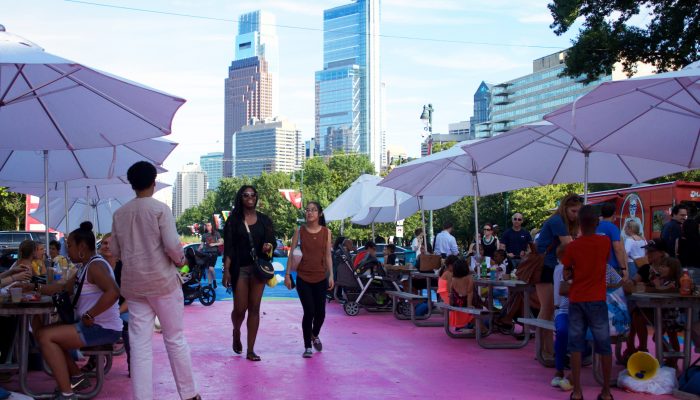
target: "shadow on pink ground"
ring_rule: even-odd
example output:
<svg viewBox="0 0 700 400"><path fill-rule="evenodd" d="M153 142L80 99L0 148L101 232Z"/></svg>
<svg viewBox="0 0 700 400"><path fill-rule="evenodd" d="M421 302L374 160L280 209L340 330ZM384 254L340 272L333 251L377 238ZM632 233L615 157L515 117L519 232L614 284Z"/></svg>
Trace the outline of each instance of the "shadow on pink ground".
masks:
<svg viewBox="0 0 700 400"><path fill-rule="evenodd" d="M336 303L328 304L326 321L321 334L325 350L310 359L302 359L303 345L300 323L302 311L297 300L265 300L262 305L262 319L255 351L263 358L261 362L255 363L233 353L231 347L230 302L216 302L212 307L204 307L196 303L186 308L185 321L187 339L191 348L194 373L203 399L395 399L418 398L445 399L568 399L570 394L548 386L555 370L542 367L534 358L534 341L521 350L488 350L480 348L473 339L450 339L441 328L413 326L409 321L398 321L389 313L369 313L363 310L357 317L348 317ZM161 400L178 398L161 334L153 334L155 399ZM125 356L116 357L99 399L132 399ZM595 399L600 390L593 378L591 367L583 368L584 398ZM32 387L51 391L55 384L42 372L33 372L30 377ZM669 396L640 395L612 389L617 400L648 398L673 398ZM6 387L11 390L17 390L16 376ZM497 334L492 340L514 340ZM614 366L614 374L621 368Z"/></svg>

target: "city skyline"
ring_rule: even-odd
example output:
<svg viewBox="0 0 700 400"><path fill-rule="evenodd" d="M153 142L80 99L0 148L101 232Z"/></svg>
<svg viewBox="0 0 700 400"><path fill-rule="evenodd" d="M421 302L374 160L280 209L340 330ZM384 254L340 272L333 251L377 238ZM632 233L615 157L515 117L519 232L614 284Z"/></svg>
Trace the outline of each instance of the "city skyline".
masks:
<svg viewBox="0 0 700 400"><path fill-rule="evenodd" d="M233 58L238 16L256 9L269 11L277 16L280 53L280 114L296 124L306 140L314 135L314 72L322 65L323 45L323 10L345 4L348 0L330 1L302 1L265 0L232 4L222 1L192 3L160 0L147 3L149 9L196 16L184 17L74 3L36 0L31 2L7 1L0 5L1 22L11 32L35 42L50 52L183 97L188 100L173 120L173 134L167 138L181 143L165 164L170 171L163 180L172 182L177 171L188 162L196 162L202 154L222 150L224 103L221 83ZM423 123L418 118L423 104L432 103L435 109L434 132L445 133L449 123L468 120L472 113L474 93L481 81L501 82L530 73L532 60L568 47L571 35L555 36L548 27L551 20L545 1L471 1L441 0L429 3L415 0L382 0L382 81L386 83L386 117L387 147L400 144L411 157L419 154ZM119 3L122 7L144 7L141 2L125 0ZM222 21L202 19L197 16L227 19Z"/></svg>

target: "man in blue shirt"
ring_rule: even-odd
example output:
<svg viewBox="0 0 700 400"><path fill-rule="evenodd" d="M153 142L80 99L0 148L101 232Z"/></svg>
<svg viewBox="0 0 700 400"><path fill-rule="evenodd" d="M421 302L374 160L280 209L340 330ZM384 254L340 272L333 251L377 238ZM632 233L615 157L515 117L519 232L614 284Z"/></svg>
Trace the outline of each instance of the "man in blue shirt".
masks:
<svg viewBox="0 0 700 400"><path fill-rule="evenodd" d="M508 257L512 262L514 267L517 267L521 259L528 251L528 249L534 249L534 245L533 240L528 230L522 229L523 217L521 213L515 213L512 217L512 227L504 232L501 241L501 246L506 252Z"/></svg>
<svg viewBox="0 0 700 400"><path fill-rule="evenodd" d="M627 261L626 252L620 236L620 230L613 222L616 209L615 205L611 203L604 203L601 207L601 212L600 221L596 230L596 234L607 236L611 241L611 248L608 260L608 264L621 274L624 280L628 280Z"/></svg>
<svg viewBox="0 0 700 400"><path fill-rule="evenodd" d="M441 258L445 258L449 255L458 255L458 249L457 245L456 240L451 234L453 228L453 224L447 221L443 226L443 230L435 236L434 254L443 256Z"/></svg>

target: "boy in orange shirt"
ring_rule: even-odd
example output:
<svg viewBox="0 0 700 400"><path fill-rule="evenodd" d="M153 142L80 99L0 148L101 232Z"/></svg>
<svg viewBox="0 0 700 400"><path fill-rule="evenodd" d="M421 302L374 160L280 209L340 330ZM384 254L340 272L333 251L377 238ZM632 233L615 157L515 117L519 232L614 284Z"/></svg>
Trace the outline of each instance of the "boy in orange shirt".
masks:
<svg viewBox="0 0 700 400"><path fill-rule="evenodd" d="M561 261L564 266L564 278L572 281L569 292L569 328L568 349L571 353L572 382L574 387L570 399L583 399L580 379L581 355L586 349L586 332L589 328L593 335L595 352L601 356L604 381L602 390L597 399L613 399L610 393L611 347L606 299L606 266L611 244L606 236L596 235L598 216L593 207L587 204L581 208L578 214L581 236L567 246Z"/></svg>

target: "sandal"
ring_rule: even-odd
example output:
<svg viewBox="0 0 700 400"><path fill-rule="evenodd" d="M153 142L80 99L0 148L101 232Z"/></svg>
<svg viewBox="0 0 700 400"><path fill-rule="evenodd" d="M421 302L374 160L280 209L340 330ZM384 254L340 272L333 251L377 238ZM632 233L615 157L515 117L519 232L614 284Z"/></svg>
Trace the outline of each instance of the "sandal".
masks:
<svg viewBox="0 0 700 400"><path fill-rule="evenodd" d="M597 400L605 400L607 399L604 399L602 393L601 393L597 396ZM609 399L607 400L614 400L614 398L612 394L613 393L609 393Z"/></svg>
<svg viewBox="0 0 700 400"><path fill-rule="evenodd" d="M243 350L242 348L242 344L240 338L240 331L234 329L233 334L233 341L232 348L235 354L241 354Z"/></svg>
<svg viewBox="0 0 700 400"><path fill-rule="evenodd" d="M261 361L261 359L258 355L253 352L248 352L246 356L247 359L251 361Z"/></svg>
<svg viewBox="0 0 700 400"><path fill-rule="evenodd" d="M570 395L570 400L583 400L583 396L581 393L581 397L577 398L574 398L574 394L573 391Z"/></svg>

